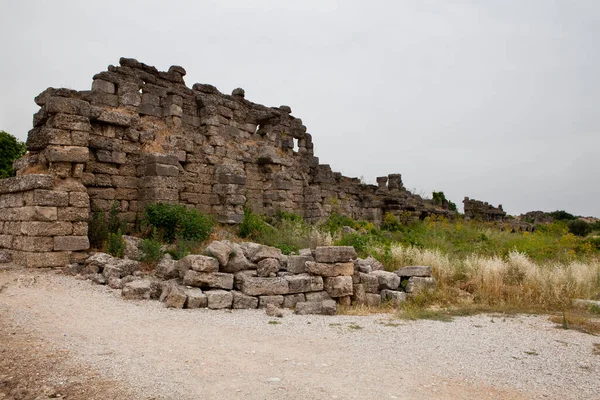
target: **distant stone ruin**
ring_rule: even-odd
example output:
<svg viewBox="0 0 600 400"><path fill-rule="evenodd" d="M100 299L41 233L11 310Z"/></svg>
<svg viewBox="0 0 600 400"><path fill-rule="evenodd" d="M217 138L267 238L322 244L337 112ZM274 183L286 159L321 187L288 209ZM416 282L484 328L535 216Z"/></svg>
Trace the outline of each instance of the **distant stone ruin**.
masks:
<svg viewBox="0 0 600 400"><path fill-rule="evenodd" d="M481 201L465 197L463 201L465 219L470 219L488 222L494 221L497 222L501 222L505 220L506 214L501 205L495 207L486 202Z"/></svg>
<svg viewBox="0 0 600 400"><path fill-rule="evenodd" d="M130 221L150 202L167 202L184 204L215 216L221 223L240 223L246 205L258 213L272 215L279 210L297 213L310 222L321 220L334 212L379 223L387 212L397 215L407 211L415 218L449 213L405 189L399 173L377 178L378 185L362 184L359 179L346 177L322 163L314 155L313 139L300 119L293 117L289 106L267 107L246 100L244 90L237 88L229 96L206 84L194 84L191 89L184 84L185 69L173 65L166 73L132 59L122 58L119 66L109 66L108 70L95 75L89 92L49 88L34 99L41 108L34 116L33 125L27 140L27 155L15 162L17 177L0 181L0 249L6 249L2 255L29 267L61 266L84 258L89 247L87 222L91 209L108 210L116 200L123 218Z"/></svg>

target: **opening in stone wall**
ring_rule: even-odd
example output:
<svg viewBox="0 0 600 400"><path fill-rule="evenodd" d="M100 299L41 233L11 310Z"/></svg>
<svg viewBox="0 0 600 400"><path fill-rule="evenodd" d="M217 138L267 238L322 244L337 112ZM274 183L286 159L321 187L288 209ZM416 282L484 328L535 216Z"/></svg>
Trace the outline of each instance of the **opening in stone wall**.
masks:
<svg viewBox="0 0 600 400"><path fill-rule="evenodd" d="M293 150L294 152L298 152L299 148L298 140L297 138L293 138Z"/></svg>

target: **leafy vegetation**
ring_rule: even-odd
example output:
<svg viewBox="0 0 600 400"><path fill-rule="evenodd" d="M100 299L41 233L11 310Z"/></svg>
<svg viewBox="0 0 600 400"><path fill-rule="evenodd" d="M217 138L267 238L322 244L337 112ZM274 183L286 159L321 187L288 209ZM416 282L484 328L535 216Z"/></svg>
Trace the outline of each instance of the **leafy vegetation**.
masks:
<svg viewBox="0 0 600 400"><path fill-rule="evenodd" d="M155 265L163 257L162 245L158 238L157 228L153 228L153 232L151 237L143 240L140 245L141 257L141 261L151 264Z"/></svg>
<svg viewBox="0 0 600 400"><path fill-rule="evenodd" d="M147 205L144 214L144 222L152 228L156 228L160 239L169 243L173 243L178 238L185 240L202 241L207 240L214 228L213 220L195 209L191 209L179 204L157 203Z"/></svg>
<svg viewBox="0 0 600 400"><path fill-rule="evenodd" d="M117 232L113 233L108 233L105 248L106 246L106 252L112 256L122 258L124 254L125 248L125 242L122 237L122 233L120 229L117 229Z"/></svg>
<svg viewBox="0 0 600 400"><path fill-rule="evenodd" d="M21 142L12 135L4 131L0 131L0 179L14 176L15 172L12 166L14 161L24 155L26 151L25 143Z"/></svg>

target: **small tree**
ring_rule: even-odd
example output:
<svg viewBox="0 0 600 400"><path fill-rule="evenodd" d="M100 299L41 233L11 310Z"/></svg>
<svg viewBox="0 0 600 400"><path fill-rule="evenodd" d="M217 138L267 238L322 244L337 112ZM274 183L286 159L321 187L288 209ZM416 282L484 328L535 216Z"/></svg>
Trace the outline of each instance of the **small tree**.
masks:
<svg viewBox="0 0 600 400"><path fill-rule="evenodd" d="M583 220L579 219L578 219L568 223L568 226L569 232L577 236L584 237L589 234L592 230L592 228L589 223Z"/></svg>
<svg viewBox="0 0 600 400"><path fill-rule="evenodd" d="M24 155L26 151L25 143L18 140L10 134L4 131L0 131L0 178L7 178L15 175L15 172L12 166L14 161Z"/></svg>

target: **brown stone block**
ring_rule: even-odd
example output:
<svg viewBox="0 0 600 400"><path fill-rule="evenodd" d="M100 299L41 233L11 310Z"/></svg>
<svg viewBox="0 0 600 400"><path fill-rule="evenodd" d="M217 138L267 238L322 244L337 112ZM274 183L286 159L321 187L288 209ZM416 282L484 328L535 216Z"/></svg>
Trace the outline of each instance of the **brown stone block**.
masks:
<svg viewBox="0 0 600 400"><path fill-rule="evenodd" d="M88 234L88 223L86 222L74 222L73 225L73 230L72 234L75 236L87 236Z"/></svg>
<svg viewBox="0 0 600 400"><path fill-rule="evenodd" d="M122 188L117 188L115 191L115 198L121 200L137 200L138 196L138 189Z"/></svg>
<svg viewBox="0 0 600 400"><path fill-rule="evenodd" d="M159 188L161 187L174 189L180 187L178 180L172 177L150 176L145 176L140 179L140 187L145 188Z"/></svg>
<svg viewBox="0 0 600 400"><path fill-rule="evenodd" d="M75 130L71 131L71 144L74 146L78 146L87 147L89 143L89 139L90 135L89 132L83 131L78 131Z"/></svg>
<svg viewBox="0 0 600 400"><path fill-rule="evenodd" d="M74 179L70 178L68 179L64 179L56 180L54 190L70 192L86 192L86 188L79 179Z"/></svg>
<svg viewBox="0 0 600 400"><path fill-rule="evenodd" d="M20 234L21 230L22 222L4 222L2 231L0 233L11 235L12 234Z"/></svg>
<svg viewBox="0 0 600 400"><path fill-rule="evenodd" d="M53 114L60 113L81 115L87 117L89 116L90 112L90 104L82 100L75 99L71 98L59 97L50 97L45 100L45 106L48 113Z"/></svg>
<svg viewBox="0 0 600 400"><path fill-rule="evenodd" d="M87 193L83 192L72 192L70 193L69 194L69 205L72 207L76 207L89 208L89 197Z"/></svg>
<svg viewBox="0 0 600 400"><path fill-rule="evenodd" d="M97 91L109 94L114 94L115 92L115 84L101 79L95 79L92 84L92 91Z"/></svg>
<svg viewBox="0 0 600 400"><path fill-rule="evenodd" d="M24 193L7 193L0 195L0 208L18 207L22 207L25 203L25 197Z"/></svg>
<svg viewBox="0 0 600 400"><path fill-rule="evenodd" d="M55 236L53 240L54 251L78 251L85 250L89 249L89 240L87 236Z"/></svg>
<svg viewBox="0 0 600 400"><path fill-rule="evenodd" d="M23 207L0 209L0 221L57 221L57 207L28 206Z"/></svg>
<svg viewBox="0 0 600 400"><path fill-rule="evenodd" d="M64 221L46 222L32 221L34 222L23 222L21 225L21 233L28 236L45 236L68 235L72 235L72 226L71 222Z"/></svg>
<svg viewBox="0 0 600 400"><path fill-rule="evenodd" d="M132 176L125 176L115 175L113 176L112 177L112 185L118 188L138 188L139 184L139 178Z"/></svg>
<svg viewBox="0 0 600 400"><path fill-rule="evenodd" d="M89 118L77 115L64 114L56 114L49 118L47 125L52 128L60 129L68 131L72 131L72 130L88 132L91 131L91 126L89 120Z"/></svg>
<svg viewBox="0 0 600 400"><path fill-rule="evenodd" d="M13 241L13 236L11 235L7 235L3 234L1 235L0 236L0 248L6 248L10 249L14 247L12 245Z"/></svg>
<svg viewBox="0 0 600 400"><path fill-rule="evenodd" d="M30 252L26 253L23 253L23 260L26 267L31 268L38 268L61 267L66 266L70 261L70 252L51 252L35 253Z"/></svg>
<svg viewBox="0 0 600 400"><path fill-rule="evenodd" d="M58 221L67 221L84 222L89 219L89 209L87 208L67 207L63 208L58 208Z"/></svg>
<svg viewBox="0 0 600 400"><path fill-rule="evenodd" d="M114 175L119 175L119 170L115 165L111 164L104 163L91 161L86 164L86 172L95 173Z"/></svg>
<svg viewBox="0 0 600 400"><path fill-rule="evenodd" d="M43 252L52 251L54 246L54 242L52 237L36 236L16 236L13 241L13 247L15 250L26 251L39 252Z"/></svg>
<svg viewBox="0 0 600 400"><path fill-rule="evenodd" d="M88 161L89 157L89 151L87 147L69 146L49 146L46 150L46 156L50 162L77 162L84 163Z"/></svg>
<svg viewBox="0 0 600 400"><path fill-rule="evenodd" d="M179 175L179 168L174 165L170 165L154 163L153 164L149 164L145 166L145 175L150 176L174 176L174 177Z"/></svg>
<svg viewBox="0 0 600 400"><path fill-rule="evenodd" d="M31 196L27 196L27 205L45 206L49 206L60 207L68 206L69 200L69 193L62 191L49 190L41 189L37 189L31 192Z"/></svg>
<svg viewBox="0 0 600 400"><path fill-rule="evenodd" d="M115 189L111 188L88 188L88 194L90 197L90 199L97 199L114 200L115 198Z"/></svg>
<svg viewBox="0 0 600 400"><path fill-rule="evenodd" d="M42 174L32 174L30 175L26 175L19 177L13 177L0 180L0 194L7 193L21 192L40 188L43 189L52 189L54 183L52 175Z"/></svg>
<svg viewBox="0 0 600 400"><path fill-rule="evenodd" d="M179 202L179 191L175 189L159 188L145 188L140 190L140 200L147 201L156 201Z"/></svg>

